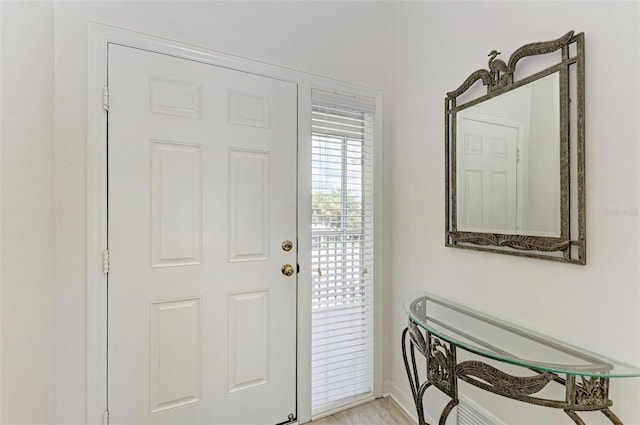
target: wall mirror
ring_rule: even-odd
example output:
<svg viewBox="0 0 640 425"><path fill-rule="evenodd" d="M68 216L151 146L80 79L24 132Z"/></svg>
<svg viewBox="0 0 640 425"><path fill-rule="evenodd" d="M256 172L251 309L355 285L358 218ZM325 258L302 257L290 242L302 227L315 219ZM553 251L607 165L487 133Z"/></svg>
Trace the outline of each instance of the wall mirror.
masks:
<svg viewBox="0 0 640 425"><path fill-rule="evenodd" d="M446 245L450 247L479 250L580 264L586 264L585 182L584 155L585 136L584 75L584 34L571 31L556 40L526 44L516 50L506 62L498 58L500 52L494 50L489 53L488 69L475 70L455 91L447 93L445 105L446 203Z"/></svg>

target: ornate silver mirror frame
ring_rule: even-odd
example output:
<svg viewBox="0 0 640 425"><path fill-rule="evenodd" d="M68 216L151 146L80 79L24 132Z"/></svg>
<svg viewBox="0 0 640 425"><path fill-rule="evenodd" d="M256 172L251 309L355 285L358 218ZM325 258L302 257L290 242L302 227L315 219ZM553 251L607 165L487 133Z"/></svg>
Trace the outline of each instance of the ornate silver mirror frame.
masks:
<svg viewBox="0 0 640 425"><path fill-rule="evenodd" d="M506 63L496 57L500 53L494 50L490 53L489 68L475 71L455 90L448 93L445 99L446 221L446 246L552 260L582 265L586 264L585 168L585 98L584 33L575 34L571 31L556 40L526 44L515 51ZM527 203L517 192L537 191L537 206L547 208L549 202L558 203L552 210L553 231L535 230L519 226L521 218L517 218L518 223L502 228L496 228L493 224L478 226L468 224L474 220L469 208L483 216L486 208L468 200L475 196L473 189L483 189L482 183L463 183L463 177L457 172L466 172L464 179L468 181L469 167L461 156L462 146L469 147L468 133L458 129L466 117L498 99L506 99L519 91L530 90L544 79L553 79L556 89L544 111L555 110L556 116L545 121L556 121L552 134L557 134L556 153L551 162L545 161L544 165L534 164L532 158L527 157L527 166L521 165L526 170L541 167L537 174L519 169L514 171L525 187L512 190L516 205L513 209L522 208L528 216L535 217L540 207L526 212ZM535 186L549 169L557 170L553 186L541 188ZM518 147L516 161L520 162L520 136L514 136ZM528 146L534 146L537 140L527 134ZM520 65L516 73L516 66L522 58L527 58ZM479 201L483 205L496 201ZM481 150L484 142L475 145ZM501 203L497 211L505 210ZM458 141L458 131L462 134ZM524 71L527 75L519 77Z"/></svg>

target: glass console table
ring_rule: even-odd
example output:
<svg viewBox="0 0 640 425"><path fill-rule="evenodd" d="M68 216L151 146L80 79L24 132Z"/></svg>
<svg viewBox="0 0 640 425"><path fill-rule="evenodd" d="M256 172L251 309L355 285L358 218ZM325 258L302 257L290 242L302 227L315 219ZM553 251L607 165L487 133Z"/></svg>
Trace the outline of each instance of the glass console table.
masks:
<svg viewBox="0 0 640 425"><path fill-rule="evenodd" d="M576 412L601 411L613 424L622 425L621 421L609 408L612 404L608 394L610 378L640 377L640 369L569 345L429 294L424 293L411 296L403 304L409 318L408 325L402 335L402 350L407 373L417 411L420 425L426 425L422 401L425 391L432 385L451 397L451 401L446 405L440 417L439 424L444 425L448 415L458 403L458 379L490 392L512 399L541 406L562 409L577 425L586 425ZM527 376L515 376L477 359L458 362L456 352L458 348L487 358L521 367ZM565 386L565 398L556 400L534 396L552 382ZM416 350L426 358L426 378L421 382L416 360Z"/></svg>

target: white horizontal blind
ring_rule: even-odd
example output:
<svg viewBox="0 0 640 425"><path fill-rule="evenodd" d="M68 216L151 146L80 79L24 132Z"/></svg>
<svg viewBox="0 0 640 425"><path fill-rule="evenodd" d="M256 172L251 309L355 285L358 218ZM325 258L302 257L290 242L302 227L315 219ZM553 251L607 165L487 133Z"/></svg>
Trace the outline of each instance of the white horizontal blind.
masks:
<svg viewBox="0 0 640 425"><path fill-rule="evenodd" d="M374 236L373 231L373 113L353 109L352 103L346 107L328 103L325 96L320 101L314 96L312 116L312 250L313 277L312 300L312 411L316 414L347 404L356 398L371 395L373 390L373 261Z"/></svg>

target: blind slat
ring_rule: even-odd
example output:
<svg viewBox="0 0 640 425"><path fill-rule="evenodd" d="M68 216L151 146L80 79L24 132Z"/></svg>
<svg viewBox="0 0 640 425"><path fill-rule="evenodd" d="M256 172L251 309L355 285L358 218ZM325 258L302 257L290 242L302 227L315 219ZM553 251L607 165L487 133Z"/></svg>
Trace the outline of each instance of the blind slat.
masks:
<svg viewBox="0 0 640 425"><path fill-rule="evenodd" d="M317 89L312 89L312 103L315 105L323 105L327 108L335 109L340 112L348 113L356 111L371 113L375 112L375 101L372 99L368 99L327 90Z"/></svg>

